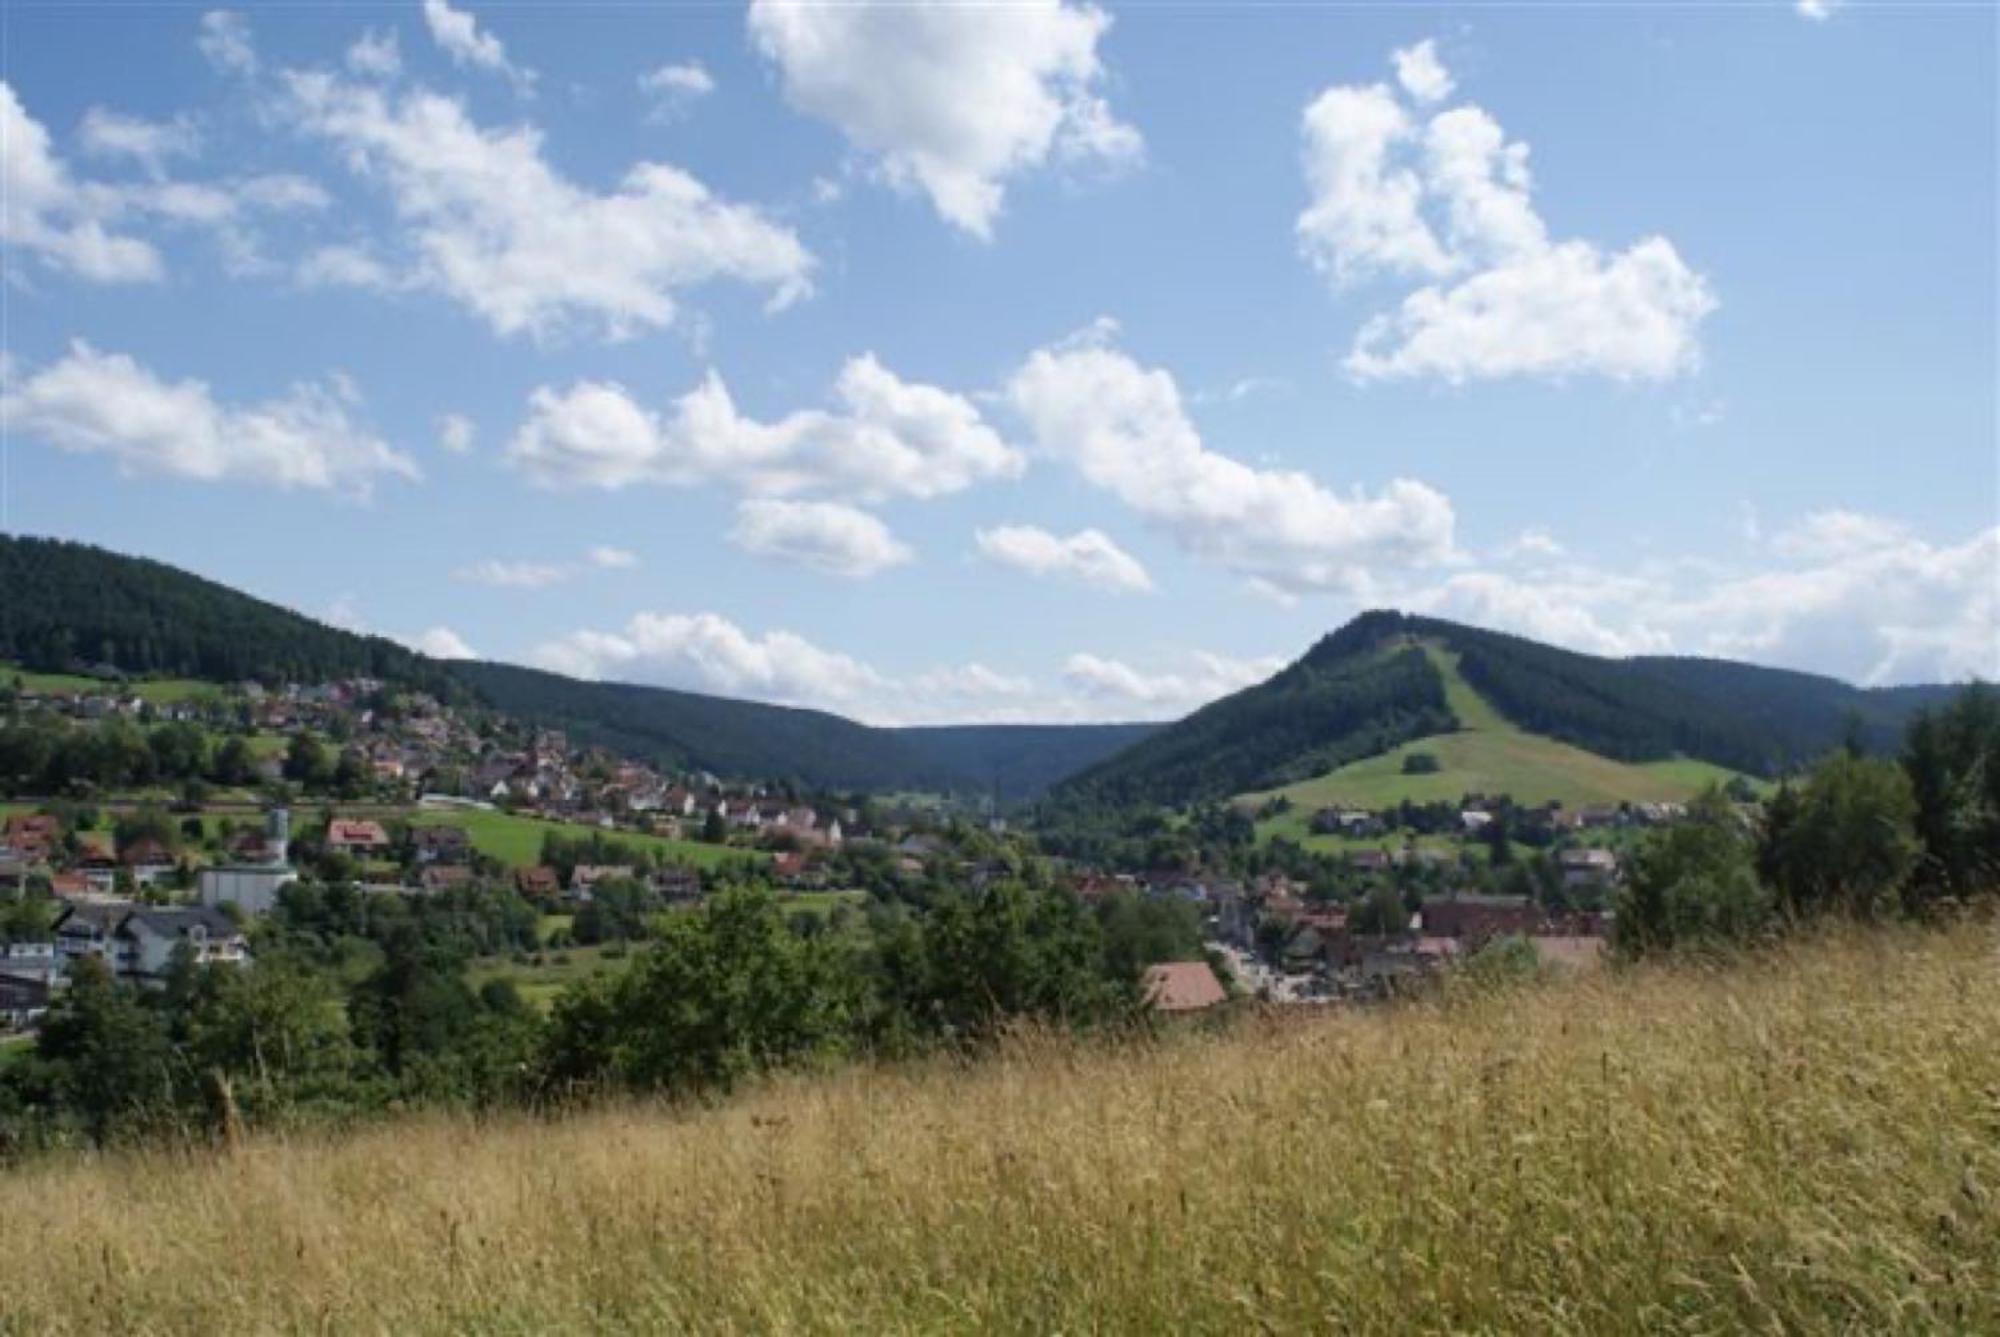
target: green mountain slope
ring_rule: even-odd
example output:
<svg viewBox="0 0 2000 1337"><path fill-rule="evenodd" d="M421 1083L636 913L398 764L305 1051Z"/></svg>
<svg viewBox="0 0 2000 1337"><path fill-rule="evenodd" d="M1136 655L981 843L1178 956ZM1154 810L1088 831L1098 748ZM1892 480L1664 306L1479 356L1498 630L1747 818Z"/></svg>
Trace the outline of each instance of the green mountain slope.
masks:
<svg viewBox="0 0 2000 1337"><path fill-rule="evenodd" d="M1003 799L1032 796L1068 774L1142 739L1158 727L1150 725L1056 726L960 726L900 729L872 727L826 712L769 705L646 686L581 681L546 672L495 663L465 663L453 669L488 702L512 716L563 727L574 739L674 766L705 769L727 776L795 779L816 787L875 791L924 790L985 794L997 791Z"/></svg>
<svg viewBox="0 0 2000 1337"><path fill-rule="evenodd" d="M1453 725L1443 681L1432 662L1416 647L1393 644L1356 623L1324 640L1303 658L1267 681L1216 702L1058 786L1063 800L1090 804L1179 803L1307 777Z"/></svg>
<svg viewBox="0 0 2000 1337"><path fill-rule="evenodd" d="M1245 801L1258 803L1279 795L1291 800L1300 826L1312 811L1329 806L1381 809L1401 803L1455 802L1467 793L1511 796L1516 802L1533 805L1554 801L1570 808L1625 802L1684 801L1707 784L1727 781L1735 772L1709 762L1685 758L1625 763L1518 727L1499 712L1463 678L1457 653L1428 646L1425 651L1444 679L1447 702L1459 726L1450 732L1418 739L1311 779L1245 796ZM1406 775L1404 761L1416 752L1436 758L1438 771Z"/></svg>
<svg viewBox="0 0 2000 1337"><path fill-rule="evenodd" d="M170 566L77 543L0 535L0 659L53 674L85 666L110 665L129 673L225 681L316 681L342 676L368 676L447 692L452 678L445 667L387 639L342 631Z"/></svg>
<svg viewBox="0 0 2000 1337"><path fill-rule="evenodd" d="M1866 745L1888 747L1917 708L1946 700L1950 687L1865 690L1825 677L1712 660L1599 658L1438 619L1370 611L1324 639L1276 678L1217 703L1058 786L1057 798L1078 803L1182 803L1284 789L1306 804L1395 802L1402 797L1456 798L1467 789L1582 802L1678 797L1712 777L1734 771L1767 777L1843 743L1852 727ZM1447 768L1436 776L1403 776L1402 759L1412 749L1435 753Z"/></svg>
<svg viewBox="0 0 2000 1337"><path fill-rule="evenodd" d="M643 686L584 682L506 664L433 661L384 638L355 635L161 563L69 542L0 536L0 659L46 675L105 665L130 673L207 680L317 681L344 676L370 676L452 697L473 696L519 719L567 728L577 739L628 756L745 779L793 779L818 788L872 791L928 790L1022 798L1151 734L1159 726L961 726L907 729L874 728L831 714Z"/></svg>

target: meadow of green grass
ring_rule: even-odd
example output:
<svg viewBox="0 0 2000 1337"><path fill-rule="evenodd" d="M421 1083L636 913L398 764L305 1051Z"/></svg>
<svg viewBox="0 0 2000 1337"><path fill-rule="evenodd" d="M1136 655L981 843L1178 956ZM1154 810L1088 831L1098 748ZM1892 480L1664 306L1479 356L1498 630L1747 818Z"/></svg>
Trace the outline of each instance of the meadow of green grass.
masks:
<svg viewBox="0 0 2000 1337"><path fill-rule="evenodd" d="M551 830L572 838L598 834L636 848L658 851L674 862L697 868L712 868L730 859L751 858L759 861L769 857L761 852L624 831L609 831L585 824L554 821L529 816L474 809L418 809L407 813L408 820L415 826L455 826L466 830L477 851L512 867L534 866L540 862L543 838Z"/></svg>
<svg viewBox="0 0 2000 1337"><path fill-rule="evenodd" d="M467 982L475 989L495 979L510 981L526 1003L546 1013L566 988L600 973L626 969L639 946L631 945L608 950L603 946L573 947L543 950L540 961L517 962L510 957L481 958L467 969Z"/></svg>
<svg viewBox="0 0 2000 1337"><path fill-rule="evenodd" d="M0 1175L0 1218L21 1247L0 1250L0 1330L27 1332L1016 1332L1967 1333L2000 1331L2000 974L1990 925L1850 932L1785 945L1738 964L1667 963L1369 1010L1300 1010L1122 1043L1019 1034L987 1061L867 1065L769 1079L716 1104L617 1104L575 1115L418 1116L346 1134L252 1136L240 1149L51 1156Z"/></svg>
<svg viewBox="0 0 2000 1337"><path fill-rule="evenodd" d="M1488 702L1459 674L1455 655L1435 647L1425 647L1445 680L1447 701L1462 726L1458 731L1417 740L1303 782L1242 797L1249 804L1283 794L1300 810L1299 825L1317 808L1336 806L1379 810L1407 799L1415 803L1454 802L1467 793L1506 794L1525 806L1557 801L1568 808L1621 803L1685 801L1708 784L1726 782L1735 772L1687 757L1642 764L1623 763L1517 727ZM1404 759L1415 752L1435 755L1441 769L1428 774L1403 774Z"/></svg>
<svg viewBox="0 0 2000 1337"><path fill-rule="evenodd" d="M168 704L217 695L220 689L214 684L198 680L171 678L130 680L118 683L82 675L31 672L6 663L0 663L0 682L10 683L18 677L27 690L44 694L93 695L114 691L135 696L157 704Z"/></svg>

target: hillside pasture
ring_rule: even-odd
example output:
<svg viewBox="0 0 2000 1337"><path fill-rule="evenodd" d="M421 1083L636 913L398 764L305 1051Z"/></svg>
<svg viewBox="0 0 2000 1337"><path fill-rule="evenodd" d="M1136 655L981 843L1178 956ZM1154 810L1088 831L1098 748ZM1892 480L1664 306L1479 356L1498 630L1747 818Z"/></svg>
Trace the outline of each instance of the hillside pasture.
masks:
<svg viewBox="0 0 2000 1337"><path fill-rule="evenodd" d="M455 826L465 830L477 851L514 869L539 864L544 836L551 831L572 839L595 835L661 854L671 862L707 870L734 859L768 860L768 855L760 851L722 846L516 814L478 809L422 809L402 813L413 826Z"/></svg>
<svg viewBox="0 0 2000 1337"><path fill-rule="evenodd" d="M1511 723L1463 678L1451 653L1430 645L1425 648L1445 680L1447 701L1462 726L1455 732L1422 738L1305 781L1240 797L1249 806L1282 794L1302 816L1328 806L1379 810L1401 803L1457 802L1465 794L1509 795L1515 802L1530 806L1556 802L1568 808L1625 803L1685 801L1710 783L1726 783L1736 772L1698 760L1679 758L1633 764L1603 757L1561 741L1528 732ZM1405 759L1420 752L1437 758L1437 771L1405 774Z"/></svg>
<svg viewBox="0 0 2000 1337"><path fill-rule="evenodd" d="M193 679L177 678L138 679L104 679L86 675L29 671L10 663L0 663L0 684L10 685L18 679L25 690L45 695L77 696L108 695L134 696L154 704L172 704L221 695L217 684Z"/></svg>

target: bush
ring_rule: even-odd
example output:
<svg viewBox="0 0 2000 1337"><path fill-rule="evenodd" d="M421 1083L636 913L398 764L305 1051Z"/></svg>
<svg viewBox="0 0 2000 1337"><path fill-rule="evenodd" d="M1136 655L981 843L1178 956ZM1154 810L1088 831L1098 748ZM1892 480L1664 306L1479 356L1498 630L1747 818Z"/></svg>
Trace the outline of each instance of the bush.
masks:
<svg viewBox="0 0 2000 1337"><path fill-rule="evenodd" d="M1648 832L1632 857L1627 883L1616 900L1616 947L1626 955L1690 946L1710 946L1745 942L1762 932L1770 921L1771 899L1757 879L1751 835L1721 792L1712 788L1691 803L1686 821Z"/></svg>
<svg viewBox="0 0 2000 1337"><path fill-rule="evenodd" d="M1401 769L1404 775L1432 774L1440 772L1442 768L1439 760L1434 754L1427 752L1411 752L1404 757Z"/></svg>

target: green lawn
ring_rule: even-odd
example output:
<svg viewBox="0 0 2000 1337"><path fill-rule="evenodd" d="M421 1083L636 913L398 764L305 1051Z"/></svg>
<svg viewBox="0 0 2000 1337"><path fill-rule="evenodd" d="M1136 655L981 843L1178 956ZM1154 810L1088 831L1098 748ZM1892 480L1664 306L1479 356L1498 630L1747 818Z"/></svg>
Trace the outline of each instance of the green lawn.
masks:
<svg viewBox="0 0 2000 1337"><path fill-rule="evenodd" d="M174 703L218 694L219 688L215 684L197 680L174 678L131 680L121 683L80 675L31 672L9 664L0 664L0 682L10 683L18 676L26 690L46 694L91 695L115 691L132 694L155 704Z"/></svg>
<svg viewBox="0 0 2000 1337"><path fill-rule="evenodd" d="M408 813L408 820L415 826L457 826L467 831L476 850L513 868L539 864L544 834L552 829L571 838L600 834L633 847L659 851L671 861L699 868L712 868L730 859L746 857L761 860L769 857L760 852L623 831L609 831L583 824L551 821L528 816L472 809L421 809Z"/></svg>
<svg viewBox="0 0 2000 1337"><path fill-rule="evenodd" d="M1291 799L1297 811L1288 815L1302 826L1313 810L1332 805L1378 810L1408 799L1413 802L1456 801L1467 793L1506 794L1525 806L1555 801L1569 807L1636 802L1684 801L1707 784L1727 781L1735 772L1686 757L1639 765L1616 761L1515 727L1465 681L1449 651L1426 648L1445 679L1447 700L1462 727L1456 732L1421 739L1282 789L1244 796L1245 803L1281 794ZM1435 755L1442 769L1430 774L1403 774L1404 758L1418 752Z"/></svg>
<svg viewBox="0 0 2000 1337"><path fill-rule="evenodd" d="M594 975L625 969L640 946L632 943L621 955L607 956L605 947L577 947L542 952L543 964L515 962L511 957L481 958L468 968L466 978L474 990L494 979L510 980L528 1004L546 1012L565 989Z"/></svg>

